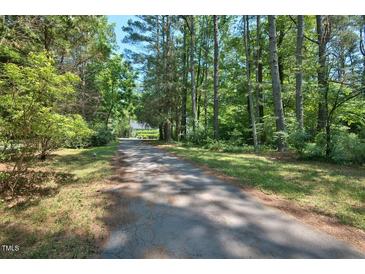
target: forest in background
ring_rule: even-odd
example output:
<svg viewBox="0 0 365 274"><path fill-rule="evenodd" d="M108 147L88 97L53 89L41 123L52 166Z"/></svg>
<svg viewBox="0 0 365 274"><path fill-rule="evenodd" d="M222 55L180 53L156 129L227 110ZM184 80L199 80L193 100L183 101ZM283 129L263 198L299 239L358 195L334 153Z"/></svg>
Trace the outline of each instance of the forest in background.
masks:
<svg viewBox="0 0 365 274"><path fill-rule="evenodd" d="M245 146L252 146L256 151L267 148L276 148L280 151L294 149L303 157L329 160L341 163L363 163L365 158L365 102L364 98L365 70L365 58L360 50L361 35L365 21L364 16L140 16L135 20L130 20L123 30L127 35L123 42L135 44L144 49L139 51L127 51L126 56L139 70L142 79L136 112L139 121L148 122L151 126L159 128L160 139L166 141L184 141L191 145L203 146L213 150L238 151Z"/></svg>

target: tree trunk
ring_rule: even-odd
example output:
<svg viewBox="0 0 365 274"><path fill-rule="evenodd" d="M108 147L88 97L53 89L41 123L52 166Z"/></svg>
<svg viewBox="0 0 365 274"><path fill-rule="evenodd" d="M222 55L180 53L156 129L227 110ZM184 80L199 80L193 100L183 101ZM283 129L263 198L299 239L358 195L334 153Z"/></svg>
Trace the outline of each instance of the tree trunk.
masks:
<svg viewBox="0 0 365 274"><path fill-rule="evenodd" d="M187 89L188 67L187 45L186 41L187 39L187 33L186 35L187 30L186 25L184 25L183 42L183 79L182 94L181 123L181 139L184 140L186 139L186 132L187 112Z"/></svg>
<svg viewBox="0 0 365 274"><path fill-rule="evenodd" d="M196 85L196 96L197 116L197 124L199 124L201 111L200 103L201 101L201 91L200 86L202 82L203 77L202 74L202 63L201 65L202 57L202 48L203 33L202 31L199 31L200 34L198 38L199 43L198 50L199 48L198 54L197 67L196 82L195 87ZM203 28L203 24L201 24L200 27L201 30Z"/></svg>
<svg viewBox="0 0 365 274"><path fill-rule="evenodd" d="M253 99L253 91L251 83L251 76L250 59L250 55L249 38L250 40L249 31L249 20L248 16L244 16L243 21L244 19L244 42L245 46L246 64L246 75L247 87L248 95L249 111L251 124L253 141L255 150L259 149L258 148L258 145L256 128L255 113Z"/></svg>
<svg viewBox="0 0 365 274"><path fill-rule="evenodd" d="M170 120L167 119L164 124L164 141L169 142L171 142L171 136L172 138L171 134L172 132L171 128L171 124Z"/></svg>
<svg viewBox="0 0 365 274"><path fill-rule="evenodd" d="M330 121L327 121L325 129L326 135L326 158L328 159L330 157L331 153L331 125Z"/></svg>
<svg viewBox="0 0 365 274"><path fill-rule="evenodd" d="M197 115L196 96L196 92L195 73L194 69L195 65L194 57L195 45L195 24L194 15L190 16L191 20L190 29L191 38L190 36L190 65L191 81L191 85L192 95L191 93L192 99L192 105L193 125L193 129L194 133L197 126Z"/></svg>
<svg viewBox="0 0 365 274"><path fill-rule="evenodd" d="M164 136L163 127L163 123L160 123L159 126L159 140L161 141L165 139Z"/></svg>
<svg viewBox="0 0 365 274"><path fill-rule="evenodd" d="M257 25L256 34L256 45L257 49L256 56L256 74L257 90L256 88L257 94L257 110L260 124L261 123L263 123L264 112L264 108L263 101L264 101L262 88L263 76L262 52L261 35L261 29L260 16L256 16L256 27Z"/></svg>
<svg viewBox="0 0 365 274"><path fill-rule="evenodd" d="M280 84L283 85L285 76L284 73L284 62L283 64L284 59L282 55L278 51L278 62L279 74ZM279 27L279 35L277 41L277 47L281 48L281 46L284 40L285 34L282 24Z"/></svg>
<svg viewBox="0 0 365 274"><path fill-rule="evenodd" d="M302 61L303 57L302 52L304 36L304 16L302 15L298 15L297 18L297 34L296 57L296 64L297 68L296 77L296 117L299 129L302 130L304 129L303 106L302 82L302 76L303 78L302 69Z"/></svg>
<svg viewBox="0 0 365 274"><path fill-rule="evenodd" d="M256 16L256 106L257 110L256 110L258 118L261 128L261 134L258 135L258 143L264 143L266 138L265 139L264 120L264 104L263 87L262 89L263 81L263 73L262 52L262 48L261 25L261 18L258 14L258 16Z"/></svg>
<svg viewBox="0 0 365 274"><path fill-rule="evenodd" d="M179 141L180 141L180 136L181 138L180 133L181 132L180 125L181 125L179 113L179 109L176 109L175 118L175 127L174 140Z"/></svg>
<svg viewBox="0 0 365 274"><path fill-rule="evenodd" d="M105 129L108 129L109 120L111 115L111 113L114 107L114 104L112 104L107 114L107 116L105 122Z"/></svg>
<svg viewBox="0 0 365 274"><path fill-rule="evenodd" d="M219 111L219 51L218 30L218 18L215 14L213 17L214 31L214 120L214 139L218 139L219 137L219 123L218 119Z"/></svg>
<svg viewBox="0 0 365 274"><path fill-rule="evenodd" d="M325 129L327 120L328 110L327 98L328 94L329 84L328 86L326 59L326 45L328 41L328 34L324 34L324 29L323 20L322 16L318 15L316 17L317 34L318 38L318 61L319 65L317 73L318 75L318 82L319 92L320 98L318 106L317 127L318 132Z"/></svg>
<svg viewBox="0 0 365 274"><path fill-rule="evenodd" d="M283 133L285 132L285 124L283 108L281 96L281 87L279 75L278 58L276 36L276 27L275 16L268 16L269 22L269 48L270 62L272 82L272 88L274 104L274 110L276 122L276 129L278 133L277 145L278 151L283 151L285 147L285 141L283 137Z"/></svg>

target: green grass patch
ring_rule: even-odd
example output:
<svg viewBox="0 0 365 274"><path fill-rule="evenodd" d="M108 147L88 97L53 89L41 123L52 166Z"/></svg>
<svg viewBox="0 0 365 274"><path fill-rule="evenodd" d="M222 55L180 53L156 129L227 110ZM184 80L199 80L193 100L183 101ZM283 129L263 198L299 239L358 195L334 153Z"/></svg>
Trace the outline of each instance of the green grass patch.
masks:
<svg viewBox="0 0 365 274"><path fill-rule="evenodd" d="M115 155L117 148L117 143L108 146L83 149L61 149L55 152L48 161L41 163L36 167L45 172L50 172L53 176L44 176L44 181L38 183L39 192L30 194L25 197L17 197L23 201L12 207L8 206L10 202L5 199L0 199L0 244L19 245L19 252L8 252L0 251L0 258L89 258L99 254L98 245L107 234L107 226L105 219L108 213L108 208L112 203L106 194L99 191L107 186L107 182L103 179L112 173L111 159ZM60 179L55 178L61 173Z"/></svg>
<svg viewBox="0 0 365 274"><path fill-rule="evenodd" d="M56 156L54 160L49 163L49 167L53 168L62 172L66 172L75 175L79 179L84 180L97 179L105 177L111 174L110 163L111 158L116 152L118 144L114 143L107 146L96 147L83 149L63 149L56 152Z"/></svg>
<svg viewBox="0 0 365 274"><path fill-rule="evenodd" d="M252 186L261 190L267 193L274 193L286 199L291 200L300 205L307 206L320 213L325 215L337 217L340 222L365 230L365 167L343 166L320 162L293 160L279 160L267 155L259 155L251 153L234 153L216 152L201 148L184 147L180 145L174 146L167 146L166 149L197 163L206 165L224 174L238 178L242 185Z"/></svg>

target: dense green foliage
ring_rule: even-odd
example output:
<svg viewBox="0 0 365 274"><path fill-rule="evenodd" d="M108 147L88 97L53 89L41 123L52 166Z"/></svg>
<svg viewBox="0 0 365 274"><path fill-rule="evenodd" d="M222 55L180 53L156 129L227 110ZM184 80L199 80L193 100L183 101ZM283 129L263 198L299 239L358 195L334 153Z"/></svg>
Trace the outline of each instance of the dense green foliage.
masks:
<svg viewBox="0 0 365 274"><path fill-rule="evenodd" d="M300 16L275 16L272 21L277 25L271 26L267 16L218 16L218 41L214 39L214 16L140 16L134 20L130 20L124 30L127 34L125 43L138 43L140 50L127 54L131 61L140 66L144 73L142 81L143 92L139 98L136 112L138 119L160 129L160 138L166 140L187 140L195 144L215 146L219 143L231 143L235 146L254 145L255 132L258 140L258 147L277 147L277 141L282 140L285 149L294 149L304 157L324 158L338 162L364 163L365 99L364 94L365 72L365 58L359 50L360 30L365 21L362 16L305 16L299 25ZM214 46L217 42L219 47L219 98L218 110L219 134L214 135L214 76ZM272 92L272 68L269 39L269 27L275 27L271 34L276 36L278 82L280 98ZM282 125L279 129L277 123L279 118L275 111L275 101L282 105ZM249 99L249 88L252 88L252 100Z"/></svg>
<svg viewBox="0 0 365 274"><path fill-rule="evenodd" d="M114 26L109 24L105 16L0 16L0 139L1 159L12 167L1 177L12 178L0 181L0 190L9 188L13 190L21 186L23 174L36 158L44 160L51 151L60 147L80 148L92 145L105 145L119 136L128 124L133 110L132 101L135 76L130 66L121 55L116 53Z"/></svg>
<svg viewBox="0 0 365 274"><path fill-rule="evenodd" d="M136 138L145 139L157 139L159 138L159 134L158 130L154 129L139 129L135 130L135 134L134 132Z"/></svg>

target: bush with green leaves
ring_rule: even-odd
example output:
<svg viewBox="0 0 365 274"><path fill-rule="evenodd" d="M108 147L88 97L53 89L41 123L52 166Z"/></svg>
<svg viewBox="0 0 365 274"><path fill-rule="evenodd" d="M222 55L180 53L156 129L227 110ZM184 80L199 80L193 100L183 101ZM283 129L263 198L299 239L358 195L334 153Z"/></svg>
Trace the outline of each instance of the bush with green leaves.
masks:
<svg viewBox="0 0 365 274"><path fill-rule="evenodd" d="M113 141L116 139L111 130L103 125L101 124L94 126L94 130L93 133L90 138L90 142L91 146L101 146L106 145L112 141Z"/></svg>
<svg viewBox="0 0 365 274"><path fill-rule="evenodd" d="M360 138L357 134L349 132L347 127L338 127L333 130L331 136L331 153L329 159L326 159L337 163L342 164L346 163L361 164L365 163L365 140ZM316 159L325 158L325 135L322 131L316 135L314 142L306 143L303 150L302 155L305 158Z"/></svg>
<svg viewBox="0 0 365 274"><path fill-rule="evenodd" d="M230 153L241 153L245 151L248 147L247 145L236 145L235 142L230 141L216 140L208 138L207 137L207 141L203 148L213 151L225 152Z"/></svg>
<svg viewBox="0 0 365 274"><path fill-rule="evenodd" d="M157 129L138 129L137 131L136 129L135 136L136 138L147 139L158 139L159 137L159 130Z"/></svg>
<svg viewBox="0 0 365 274"><path fill-rule="evenodd" d="M293 131L288 135L288 141L289 145L295 149L299 154L303 154L303 153L305 149L306 145L310 138L310 134L303 130L297 129Z"/></svg>
<svg viewBox="0 0 365 274"><path fill-rule="evenodd" d="M90 139L94 132L92 129L90 129L88 125L84 119L79 115L73 115L71 116L66 118L64 126L68 129L64 133L64 137L62 140L63 146L70 148L82 148L90 146Z"/></svg>
<svg viewBox="0 0 365 274"><path fill-rule="evenodd" d="M225 143L223 141L207 138L207 142L203 147L212 151L223 151L224 147L225 147Z"/></svg>
<svg viewBox="0 0 365 274"><path fill-rule="evenodd" d="M209 140L208 136L209 136L207 131L202 127L198 126L195 130L195 132L192 130L188 132L187 137L187 141L195 145L202 145L206 144Z"/></svg>
<svg viewBox="0 0 365 274"><path fill-rule="evenodd" d="M361 140L356 134L352 133L343 132L339 132L333 136L333 148L331 154L331 159L337 163L348 163L361 164L365 163L365 140Z"/></svg>
<svg viewBox="0 0 365 274"><path fill-rule="evenodd" d="M5 143L10 143L18 149L12 149L12 160L15 161L13 171L19 171L26 170L30 164L32 159L40 153L48 151L55 148L62 143L61 141L69 130L68 126L69 118L63 115L60 106L66 104L68 100L74 96L74 86L78 81L78 77L71 73L66 73L62 74L58 73L54 65L54 61L45 53L34 54L30 53L22 65L11 63L7 63L3 65L2 70L3 70L0 81L0 139Z"/></svg>
<svg viewBox="0 0 365 274"><path fill-rule="evenodd" d="M240 131L236 129L234 129L230 134L230 142L235 145L242 145L244 142L243 133Z"/></svg>
<svg viewBox="0 0 365 274"><path fill-rule="evenodd" d="M88 126L85 120L79 115L72 115L68 116L57 114L52 114L44 117L45 120L43 121L46 126L40 126L38 137L40 141L40 157L43 161L49 152L59 147L63 146L71 148L79 148L88 146L89 142L89 138L92 134L92 130Z"/></svg>

